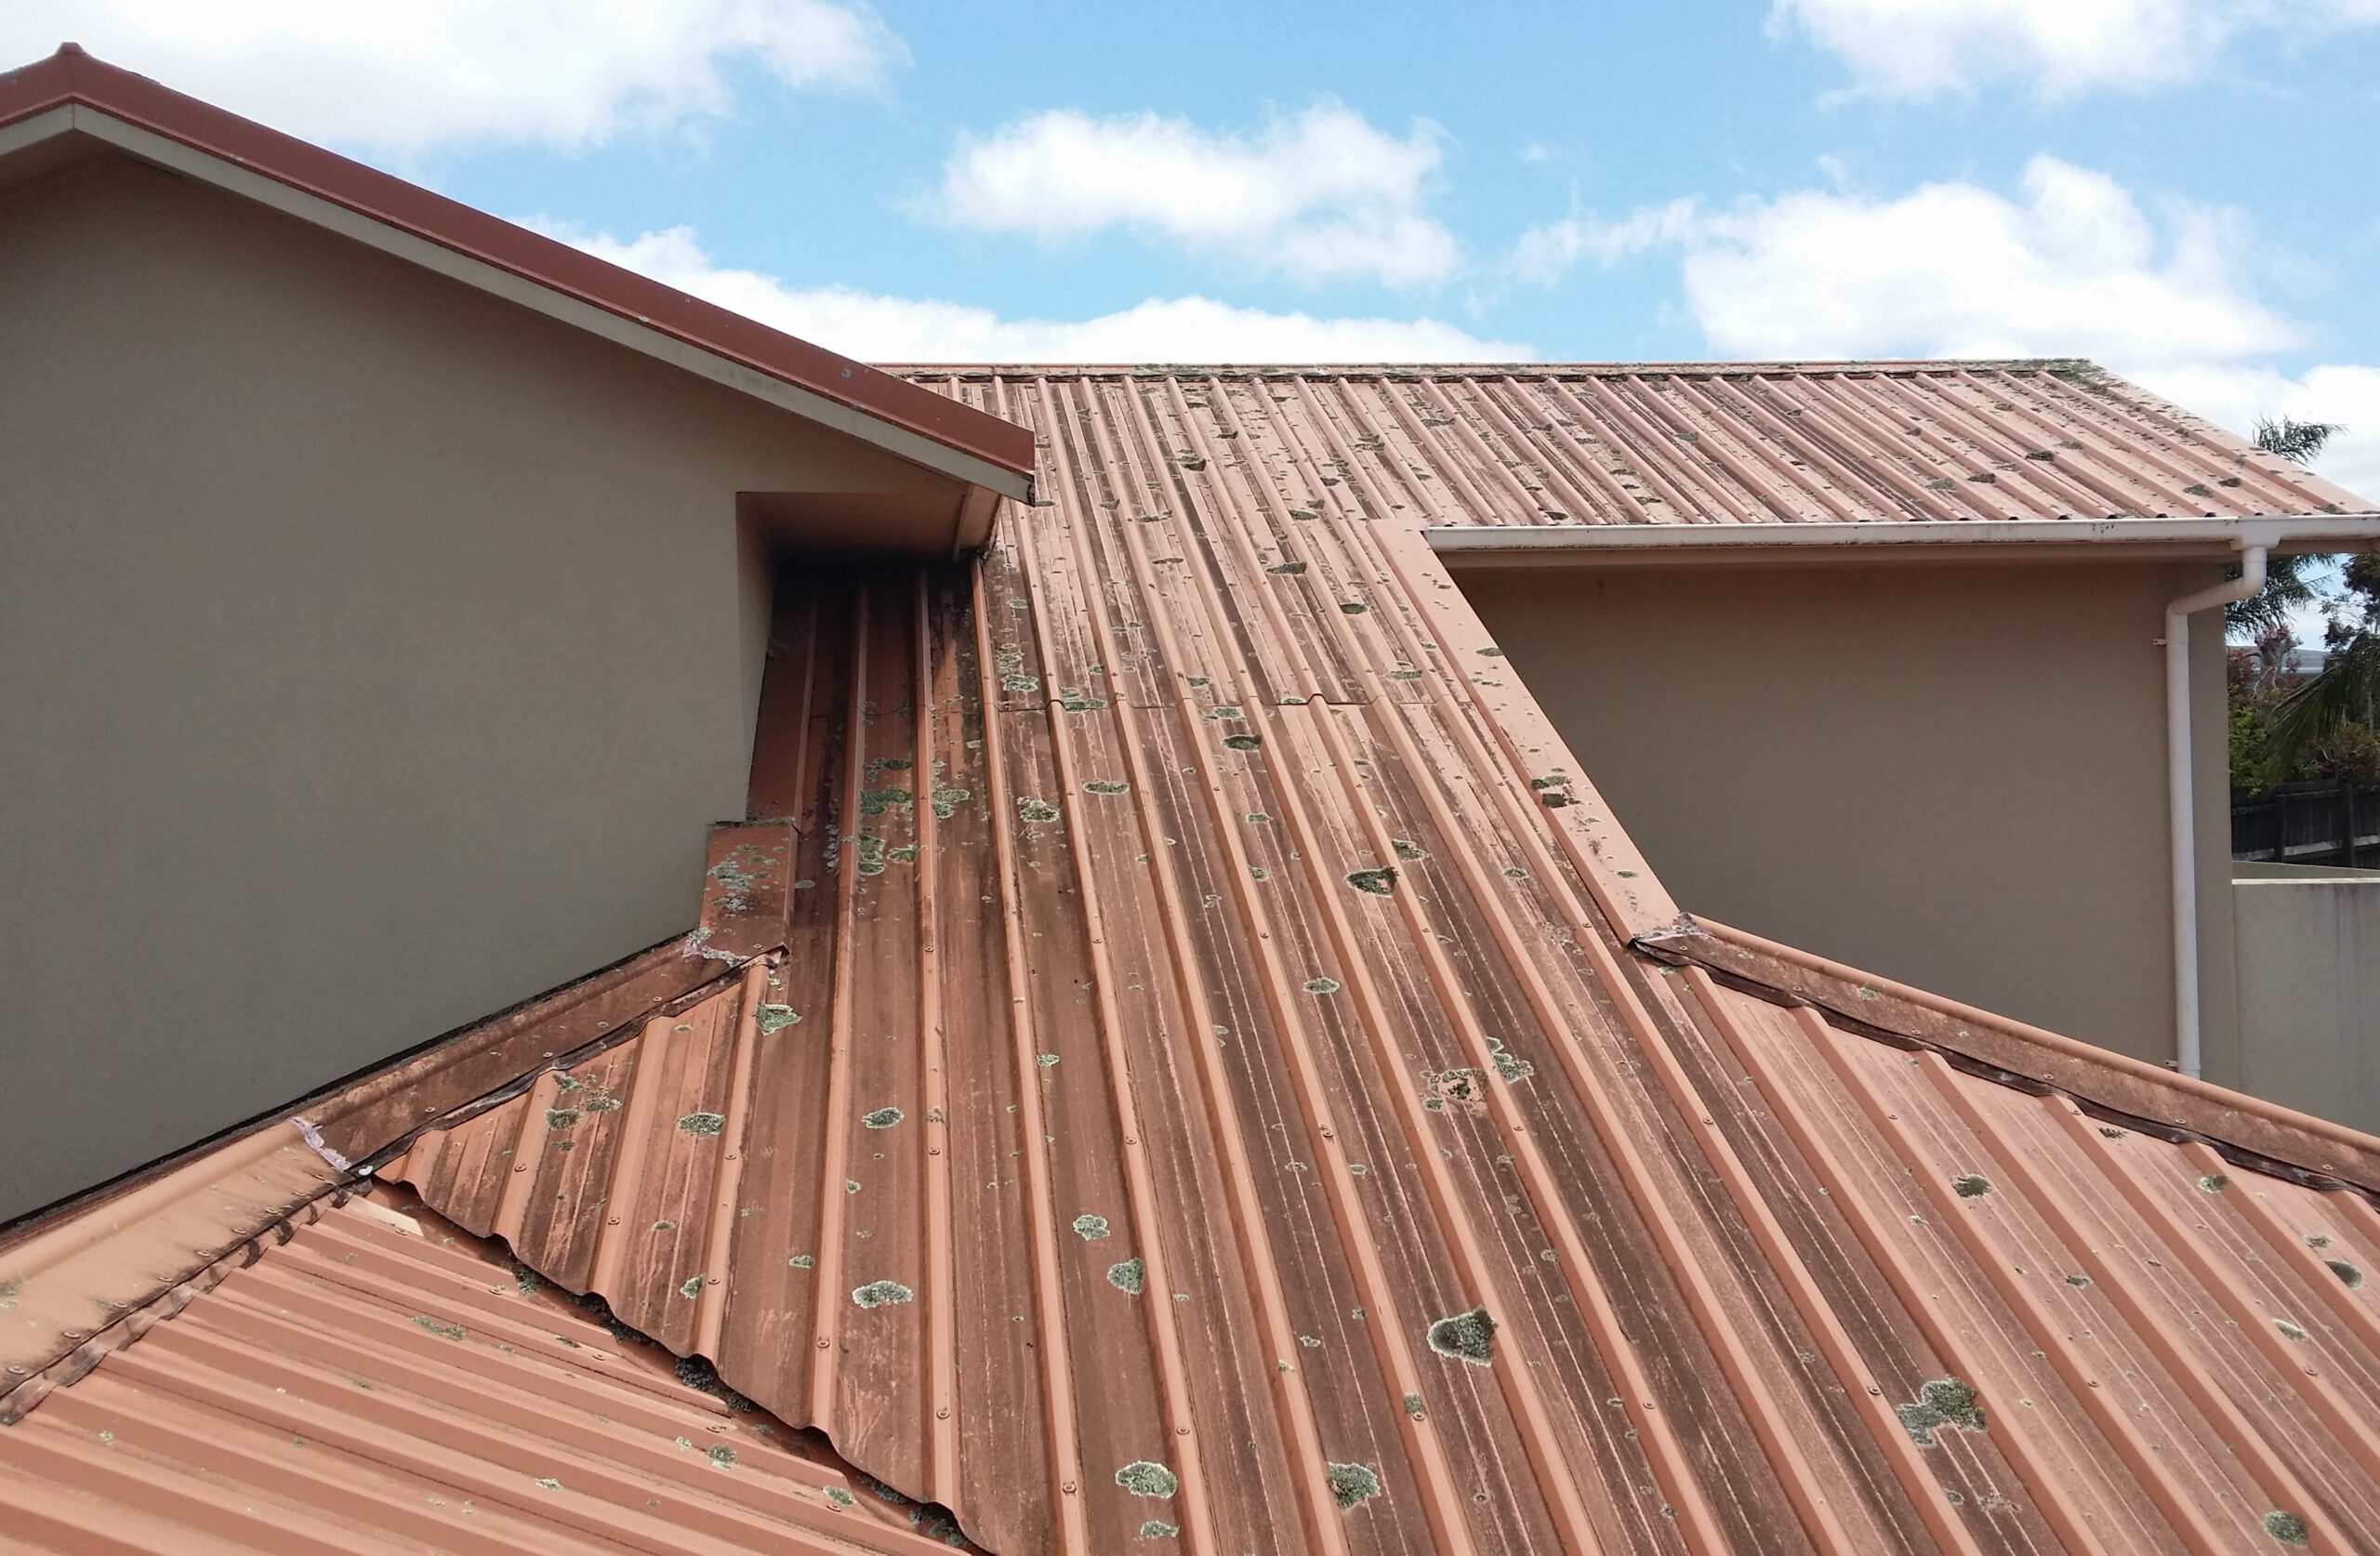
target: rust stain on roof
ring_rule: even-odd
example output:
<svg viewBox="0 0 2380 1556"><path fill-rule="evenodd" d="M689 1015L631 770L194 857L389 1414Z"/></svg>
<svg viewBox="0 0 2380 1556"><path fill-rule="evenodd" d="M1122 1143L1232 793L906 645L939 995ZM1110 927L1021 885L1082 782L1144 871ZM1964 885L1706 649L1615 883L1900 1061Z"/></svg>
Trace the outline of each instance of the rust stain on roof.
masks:
<svg viewBox="0 0 2380 1556"><path fill-rule="evenodd" d="M1421 541L1425 525L1671 517L1766 519L1913 516L1854 412L1894 395L1994 397L1964 417L1978 448L2044 418L2080 447L1979 487L2044 511L2060 487L2155 494L2226 468L2238 512L2319 509L2330 490L2113 387L2024 367L1686 375L1689 370L1536 375L950 371L938 388L1034 429L1049 505L1009 509L993 549L968 564L792 567L780 581L747 824L712 839L702 930L596 1033L524 1017L320 1109L325 1139L646 1334L1000 1552L2215 1552L2380 1548L2380 1234L2371 1141L2210 1088L2164 1086L2068 1044L1681 917ZM149 1352L185 1315L46 1402L18 1432ZM377 1267L347 1300L385 1304Z"/></svg>

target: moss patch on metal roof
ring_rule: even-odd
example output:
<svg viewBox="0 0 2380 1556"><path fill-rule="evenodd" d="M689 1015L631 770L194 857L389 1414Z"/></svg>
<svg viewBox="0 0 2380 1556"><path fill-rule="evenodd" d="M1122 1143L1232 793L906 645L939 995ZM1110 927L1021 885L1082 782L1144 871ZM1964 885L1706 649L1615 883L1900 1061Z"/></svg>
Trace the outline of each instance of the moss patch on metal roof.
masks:
<svg viewBox="0 0 2380 1556"><path fill-rule="evenodd" d="M1976 1387L1953 1376L1923 1383L1916 1400L1897 1405L1895 1409L1904 1428L1922 1448L1937 1445L1936 1430L1947 1425L1979 1433L1988 1428Z"/></svg>
<svg viewBox="0 0 2380 1556"><path fill-rule="evenodd" d="M1426 1332L1427 1343L1435 1353L1482 1366L1492 1364L1492 1341L1499 1325L1483 1305L1468 1312L1441 1318L1431 1324Z"/></svg>
<svg viewBox="0 0 2380 1556"><path fill-rule="evenodd" d="M1179 1483L1176 1474L1163 1464L1145 1460L1136 1460L1123 1466L1115 1474L1115 1483L1132 1495L1156 1497L1170 1497L1176 1494Z"/></svg>
<svg viewBox="0 0 2380 1556"><path fill-rule="evenodd" d="M1373 1469L1364 1464L1332 1462L1327 1466L1327 1480L1338 1507L1343 1510L1353 1508L1380 1495L1382 1488L1380 1478Z"/></svg>

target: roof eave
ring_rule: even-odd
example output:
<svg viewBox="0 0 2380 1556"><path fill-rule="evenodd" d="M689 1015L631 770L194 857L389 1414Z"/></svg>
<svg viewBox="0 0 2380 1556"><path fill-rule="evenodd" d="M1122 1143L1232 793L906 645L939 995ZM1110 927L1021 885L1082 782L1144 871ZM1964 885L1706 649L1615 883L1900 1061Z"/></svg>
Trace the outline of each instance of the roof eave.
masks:
<svg viewBox="0 0 2380 1556"><path fill-rule="evenodd" d="M1792 524L1659 524L1445 527L1423 531L1434 551L1450 566L1462 569L1774 563L1870 566L1879 561L1926 563L2217 560L2247 546L2260 546L2280 553L2324 553L2380 549L2380 512L2234 517L1817 522Z"/></svg>

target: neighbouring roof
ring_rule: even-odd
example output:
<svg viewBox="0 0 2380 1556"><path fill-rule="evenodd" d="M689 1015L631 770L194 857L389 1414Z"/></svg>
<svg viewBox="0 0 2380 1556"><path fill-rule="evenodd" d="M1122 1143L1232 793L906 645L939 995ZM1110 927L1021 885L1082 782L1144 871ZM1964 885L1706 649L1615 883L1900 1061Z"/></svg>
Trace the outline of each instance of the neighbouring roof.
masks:
<svg viewBox="0 0 2380 1556"><path fill-rule="evenodd" d="M70 43L47 59L0 75L0 156L43 158L46 144L74 134L107 141L137 156L160 160L311 220L328 221L333 211L364 218L340 230L369 239L392 231L426 243L456 278L523 300L562 299L546 310L583 325L596 320L615 337L967 481L1021 498L1033 466L1030 443L1012 427L853 361L491 216L102 62Z"/></svg>
<svg viewBox="0 0 2380 1556"><path fill-rule="evenodd" d="M914 367L891 370L980 404L1070 389L1096 398L1137 394L1132 415L1176 462L1227 449L1279 478L1301 465L1345 459L1360 467L1368 494L1359 505L1353 481L1335 506L1405 511L1424 526L1788 523L2270 516L2372 511L2376 506L2083 360L1744 363L1379 367Z"/></svg>
<svg viewBox="0 0 2380 1556"><path fill-rule="evenodd" d="M1587 488L1566 374L964 370L919 372L936 389L1034 430L1044 506L1008 508L991 550L969 563L790 567L780 581L746 824L714 837L697 932L274 1124L388 1180L677 1353L707 1358L727 1385L1004 1556L1053 1552L2272 1551L2380 1549L2380 1141L1681 916L1448 580L1422 532L1449 522L1532 522L1558 468ZM2121 446L2133 415L2037 367L1906 369L2042 397L2086 448ZM128 1347L96 1335L50 1364L22 1431L140 1359L180 1318ZM2241 476L2243 504L2331 498L2196 430ZM1649 471L1702 456L1642 438L1611 455L1659 505ZM1756 381L1813 406L1864 381L1833 369ZM92 1487L129 1496L147 1471L84 1445ZM150 1291L36 1290L22 1293L154 1313ZM350 1277L359 1308L395 1301L377 1268Z"/></svg>

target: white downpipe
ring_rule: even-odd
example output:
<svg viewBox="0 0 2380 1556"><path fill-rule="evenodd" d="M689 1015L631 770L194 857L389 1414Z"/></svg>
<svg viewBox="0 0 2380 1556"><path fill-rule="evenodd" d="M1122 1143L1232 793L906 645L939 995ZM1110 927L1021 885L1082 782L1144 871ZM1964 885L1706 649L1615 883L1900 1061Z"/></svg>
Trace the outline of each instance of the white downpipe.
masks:
<svg viewBox="0 0 2380 1556"><path fill-rule="evenodd" d="M2255 544L2241 547L2241 576L2171 600L2164 609L2170 841L2177 1068L2183 1075L2198 1079L2202 1070L2199 968L2195 829L2188 675L2189 617L2193 613L2251 597L2264 587L2268 547Z"/></svg>

